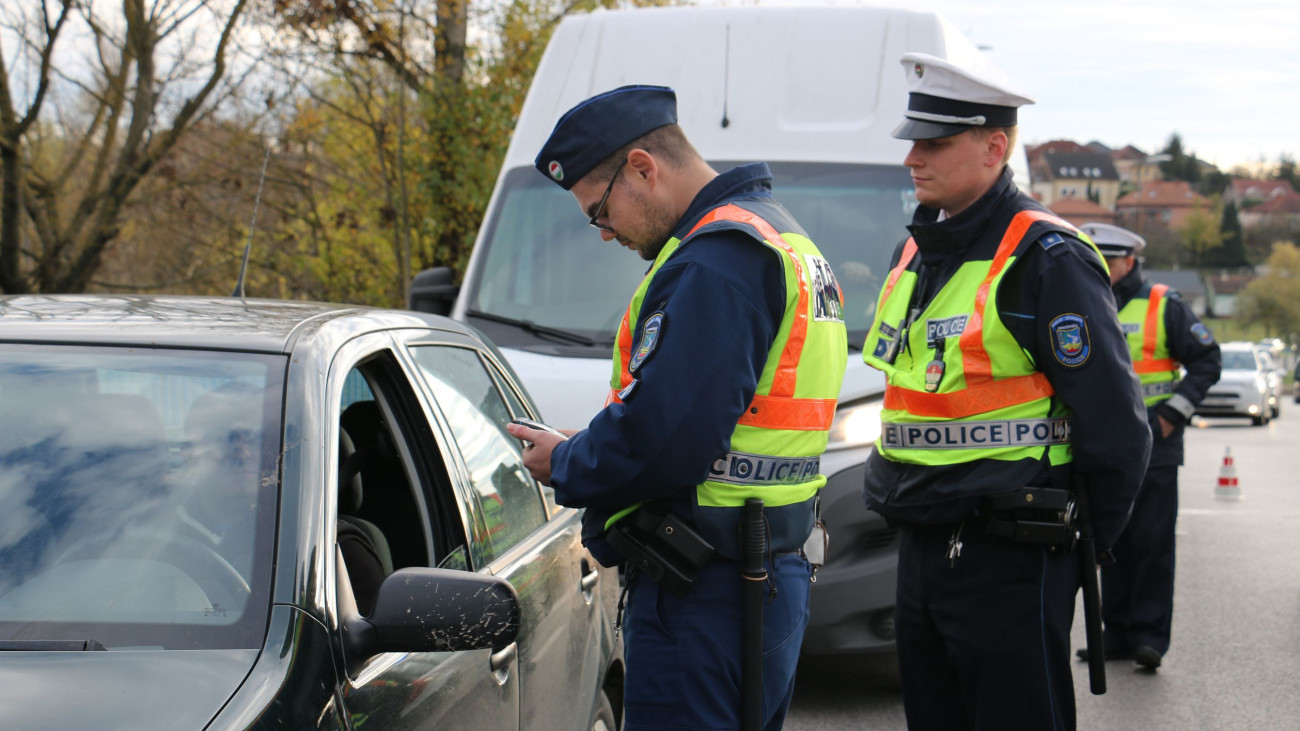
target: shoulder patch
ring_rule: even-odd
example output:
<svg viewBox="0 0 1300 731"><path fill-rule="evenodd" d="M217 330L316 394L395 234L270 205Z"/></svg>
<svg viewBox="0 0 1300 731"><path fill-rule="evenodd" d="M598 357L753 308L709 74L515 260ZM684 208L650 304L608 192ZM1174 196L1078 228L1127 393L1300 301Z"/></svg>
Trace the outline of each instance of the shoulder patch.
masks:
<svg viewBox="0 0 1300 731"><path fill-rule="evenodd" d="M1065 242L1065 237L1057 232L1049 232L1038 239L1038 242L1044 249L1049 250L1056 246Z"/></svg>
<svg viewBox="0 0 1300 731"><path fill-rule="evenodd" d="M1049 325L1050 334L1054 356L1062 365L1073 368L1082 366L1090 357L1091 345L1086 319L1076 313L1065 313L1052 320Z"/></svg>
<svg viewBox="0 0 1300 731"><path fill-rule="evenodd" d="M1214 339L1212 334L1204 324L1198 321L1192 324L1190 328L1191 333L1200 344L1209 345L1213 343Z"/></svg>
<svg viewBox="0 0 1300 731"><path fill-rule="evenodd" d="M642 327L642 334L638 345L634 351L627 367L629 373L635 373L652 355L661 341L666 320L665 315L662 311L656 311L646 318Z"/></svg>

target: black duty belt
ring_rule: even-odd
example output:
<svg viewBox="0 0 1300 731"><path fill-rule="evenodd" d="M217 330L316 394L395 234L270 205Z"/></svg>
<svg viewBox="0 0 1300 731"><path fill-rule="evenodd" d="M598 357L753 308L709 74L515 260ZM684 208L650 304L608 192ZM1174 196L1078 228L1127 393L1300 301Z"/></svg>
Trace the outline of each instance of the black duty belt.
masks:
<svg viewBox="0 0 1300 731"><path fill-rule="evenodd" d="M988 517L985 533L1006 537L1016 542L1054 546L1068 551L1072 549L1077 538L1077 511L1073 492L1059 489L1026 487L1013 492L986 497L983 501Z"/></svg>
<svg viewBox="0 0 1300 731"><path fill-rule="evenodd" d="M713 557L714 548L688 523L672 513L658 514L643 507L616 523L607 533L606 541L626 559L629 566L644 572L675 596L682 597L688 593L701 568Z"/></svg>

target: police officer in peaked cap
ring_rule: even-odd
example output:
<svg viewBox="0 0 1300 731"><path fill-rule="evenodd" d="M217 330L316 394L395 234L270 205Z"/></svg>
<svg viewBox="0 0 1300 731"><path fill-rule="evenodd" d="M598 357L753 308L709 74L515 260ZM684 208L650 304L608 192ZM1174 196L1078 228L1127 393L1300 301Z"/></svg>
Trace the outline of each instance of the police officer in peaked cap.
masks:
<svg viewBox="0 0 1300 731"><path fill-rule="evenodd" d="M761 726L779 730L792 695L796 663L807 619L811 565L801 550L814 525L817 493L827 480L818 472L847 359L847 336L840 312L842 297L829 266L795 220L771 195L771 174L766 163L744 165L719 174L700 157L676 122L676 96L670 88L630 85L585 100L561 117L536 159L536 169L569 192L604 241L616 241L649 261L649 271L632 297L617 334L607 406L568 440L513 425L510 433L527 441L523 460L538 481L553 485L558 503L584 509L584 543L602 563L627 565L625 631L625 729L735 729L741 726L743 585L739 517L747 497L763 499L770 540L762 618Z"/></svg>
<svg viewBox="0 0 1300 731"><path fill-rule="evenodd" d="M1085 223L1081 228L1092 239L1108 263L1112 287L1135 370L1141 382L1148 420L1154 439L1148 467L1129 522L1114 547L1115 563L1101 570L1106 659L1133 659L1139 666L1152 670L1158 669L1169 646L1173 607L1175 556L1175 524L1178 508L1178 468L1183 462L1183 432L1196 407L1220 375L1222 357L1213 336L1174 289L1145 279L1139 260L1146 240L1131 231L1105 223ZM1079 650L1080 657L1087 659L1087 649Z"/></svg>
<svg viewBox="0 0 1300 731"><path fill-rule="evenodd" d="M913 144L903 163L910 169L918 201L909 236L896 250L863 351L865 361L886 374L881 437L866 464L864 492L867 506L901 529L895 623L905 709L910 729L1074 729L1075 719L1069 636L1081 577L1073 551L1073 478L1086 485L1099 548L1110 548L1123 529L1142 478L1151 442L1139 385L1119 322L1103 258L1081 233L1016 188L1008 164L1015 150L1018 108L1033 101L999 78L922 53L907 53L900 60L910 91L905 119L892 134Z"/></svg>

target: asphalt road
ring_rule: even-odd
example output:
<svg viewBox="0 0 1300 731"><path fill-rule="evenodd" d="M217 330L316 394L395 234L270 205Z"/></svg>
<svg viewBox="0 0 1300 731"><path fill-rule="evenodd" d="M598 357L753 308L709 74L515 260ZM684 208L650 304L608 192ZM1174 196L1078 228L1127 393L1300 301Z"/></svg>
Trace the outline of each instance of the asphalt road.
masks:
<svg viewBox="0 0 1300 731"><path fill-rule="evenodd" d="M1079 729L1141 729L1145 731L1232 730L1270 731L1300 728L1300 406L1287 397L1281 417L1265 427L1252 427L1247 420L1203 419L1187 432L1185 464L1180 473L1180 513L1177 528L1177 570L1172 645L1158 673L1141 672L1129 661L1108 663L1108 692L1102 696L1090 695L1086 665L1078 663L1073 667ZM789 731L906 728L901 700L888 664L876 659L817 660L800 666L795 696L785 728ZM1239 502L1215 498L1215 488L1226 448L1231 448L1242 494ZM1073 635L1075 647L1083 645L1082 607L1078 607Z"/></svg>

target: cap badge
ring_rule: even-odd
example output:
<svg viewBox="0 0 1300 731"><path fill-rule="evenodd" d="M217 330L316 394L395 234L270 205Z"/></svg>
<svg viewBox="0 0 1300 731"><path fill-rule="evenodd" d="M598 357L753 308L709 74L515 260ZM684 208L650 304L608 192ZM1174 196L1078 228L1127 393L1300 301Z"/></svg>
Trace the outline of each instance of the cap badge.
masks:
<svg viewBox="0 0 1300 731"><path fill-rule="evenodd" d="M548 166L548 172L553 179L557 181L562 181L564 177L564 173L561 164L557 161L552 160Z"/></svg>
<svg viewBox="0 0 1300 731"><path fill-rule="evenodd" d="M914 72L917 78L922 78L924 75L924 66L918 63L914 65Z"/></svg>

